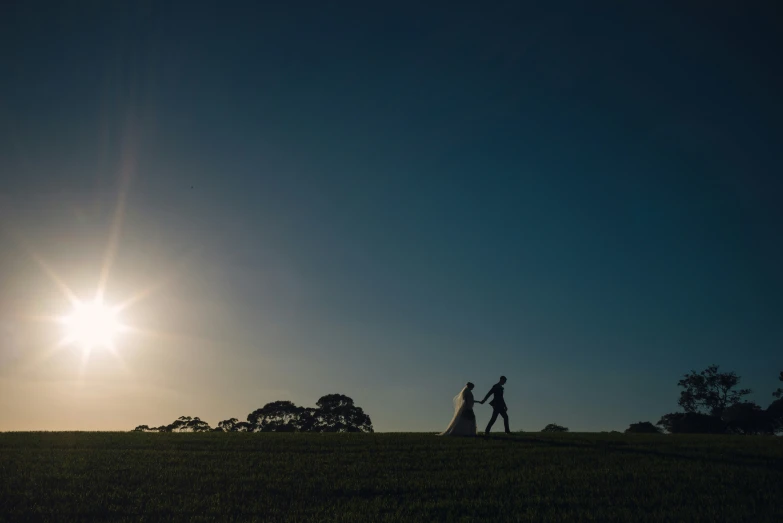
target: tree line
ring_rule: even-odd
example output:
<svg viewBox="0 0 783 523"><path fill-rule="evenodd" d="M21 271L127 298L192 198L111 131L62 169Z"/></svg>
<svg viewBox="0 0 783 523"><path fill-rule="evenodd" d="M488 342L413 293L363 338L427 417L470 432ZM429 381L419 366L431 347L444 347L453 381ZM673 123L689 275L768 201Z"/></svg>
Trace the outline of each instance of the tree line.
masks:
<svg viewBox="0 0 783 523"><path fill-rule="evenodd" d="M667 433L768 435L783 434L783 388L778 388L771 394L775 399L766 409L754 402L744 400L745 396L752 393L752 389L738 388L741 378L734 372L720 372L719 366L713 364L700 372L692 371L684 376L677 384L682 388L678 402L682 411L666 414L655 424L649 421L642 421L630 424L624 433L636 433L659 434ZM551 422L540 432L569 432L568 428ZM783 370L777 378L783 383Z"/></svg>
<svg viewBox="0 0 783 523"><path fill-rule="evenodd" d="M214 428L198 417L182 416L167 425L155 427L140 425L135 428L135 432L361 432L370 433L374 431L370 417L347 396L340 394L330 394L320 398L316 404L316 408L300 407L289 401L277 401L269 403L249 414L246 421L239 421L236 417L221 421Z"/></svg>
<svg viewBox="0 0 783 523"><path fill-rule="evenodd" d="M713 364L698 373L694 370L687 374L677 383L682 389L678 401L681 411L663 415L655 426L650 422L641 422L633 424L624 432L629 433L654 433L731 434L760 435L783 434L783 388L779 388L771 393L775 399L765 409L755 402L743 399L753 390L739 387L741 379L735 372L720 372L719 366ZM777 378L783 383L783 370Z"/></svg>

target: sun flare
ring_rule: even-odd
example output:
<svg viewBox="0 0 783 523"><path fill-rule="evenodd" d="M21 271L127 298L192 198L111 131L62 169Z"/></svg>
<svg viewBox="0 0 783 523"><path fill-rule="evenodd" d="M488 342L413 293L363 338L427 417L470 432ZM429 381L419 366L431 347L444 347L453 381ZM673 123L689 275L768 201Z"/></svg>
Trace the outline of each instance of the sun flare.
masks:
<svg viewBox="0 0 783 523"><path fill-rule="evenodd" d="M97 300L92 302L82 303L76 303L71 314L63 319L66 330L66 342L77 344L86 349L97 347L113 348L115 338L122 328L117 316L117 311Z"/></svg>

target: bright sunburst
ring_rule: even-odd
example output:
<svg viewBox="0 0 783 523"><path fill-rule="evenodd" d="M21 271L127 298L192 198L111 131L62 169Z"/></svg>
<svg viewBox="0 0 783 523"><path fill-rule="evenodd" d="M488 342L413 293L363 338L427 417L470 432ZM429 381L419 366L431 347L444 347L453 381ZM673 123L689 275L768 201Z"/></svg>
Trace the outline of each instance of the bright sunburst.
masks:
<svg viewBox="0 0 783 523"><path fill-rule="evenodd" d="M79 344L83 349L102 348L112 348L116 336L122 328L117 316L118 311L104 304L97 299L91 302L76 302L71 314L62 319L66 332L65 344Z"/></svg>
<svg viewBox="0 0 783 523"><path fill-rule="evenodd" d="M81 353L80 378L84 376L92 355L96 349L104 349L114 357L124 371L132 375L132 369L125 365L122 349L133 348L130 338L141 336L165 340L183 340L205 342L202 338L162 330L141 328L137 325L125 323L132 308L177 277L177 269L189 254L185 254L180 260L155 280L123 297L114 294L109 304L104 300L110 281L110 275L117 255L125 215L126 201L131 179L135 171L135 135L131 121L124 141L116 204L103 259L91 299L81 300L54 268L29 242L22 232L5 223L6 217L3 212L2 233L10 232L19 247L54 285L69 305L69 309L53 311L29 311L24 315L29 321L53 323L62 330L61 336L53 336L52 342L44 347L37 347L23 366L24 370L33 370L60 351L66 345L77 347ZM101 356L98 360L106 362Z"/></svg>
<svg viewBox="0 0 783 523"><path fill-rule="evenodd" d="M93 299L85 301L80 300L67 284L46 261L32 248L22 234L15 234L20 246L55 285L71 305L71 310L62 315L32 315L31 319L58 322L64 331L63 337L30 360L29 365L34 366L46 360L65 345L77 346L82 349L82 363L80 371L84 372L93 349L107 348L124 367L124 361L116 346L120 334L135 334L158 337L170 337L181 338L180 334L146 330L120 322L119 316L131 307L167 283L165 278L135 292L122 301L110 304L104 303L104 298L109 282L109 276L117 253L125 212L126 198L130 181L135 168L135 159L132 135L127 138L125 154L122 161L117 202L103 261Z"/></svg>

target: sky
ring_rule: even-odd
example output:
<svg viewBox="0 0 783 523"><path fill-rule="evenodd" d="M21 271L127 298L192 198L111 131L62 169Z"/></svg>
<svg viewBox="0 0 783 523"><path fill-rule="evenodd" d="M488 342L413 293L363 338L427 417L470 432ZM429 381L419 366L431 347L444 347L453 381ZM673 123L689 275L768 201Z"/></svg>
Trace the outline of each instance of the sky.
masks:
<svg viewBox="0 0 783 523"><path fill-rule="evenodd" d="M325 393L345 393L369 414L377 431L439 431L452 418L452 397L470 380L480 398L504 374L512 430L535 431L554 421L575 431L618 430L677 410L678 378L713 363L737 372L762 407L769 403L783 364L783 179L783 77L777 64L782 43L780 6L723 2L685 6L682 2L504 3L339 2L326 8L322 2L152 2L4 2L0 16L0 430L129 430L139 424L164 425L181 415L198 416L214 425L280 399L311 407ZM101 288L107 305L134 299L120 314L133 329L118 335L112 350L60 344L64 326L47 319L72 311L65 289L87 301ZM475 407L480 429L492 413L487 405Z"/></svg>

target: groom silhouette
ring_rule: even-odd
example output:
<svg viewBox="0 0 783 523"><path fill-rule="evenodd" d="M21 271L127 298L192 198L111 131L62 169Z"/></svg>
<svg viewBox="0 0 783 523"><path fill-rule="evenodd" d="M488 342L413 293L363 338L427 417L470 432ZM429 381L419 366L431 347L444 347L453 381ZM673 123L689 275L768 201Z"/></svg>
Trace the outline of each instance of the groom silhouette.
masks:
<svg viewBox="0 0 783 523"><path fill-rule="evenodd" d="M504 390L503 386L507 381L505 376L501 376L499 382L495 384L480 403L483 404L490 396L495 395L490 403L493 408L493 412L490 420L484 433L488 435L499 414L503 418L504 422L505 433L510 433L508 416L507 413L507 407L504 398Z"/></svg>

